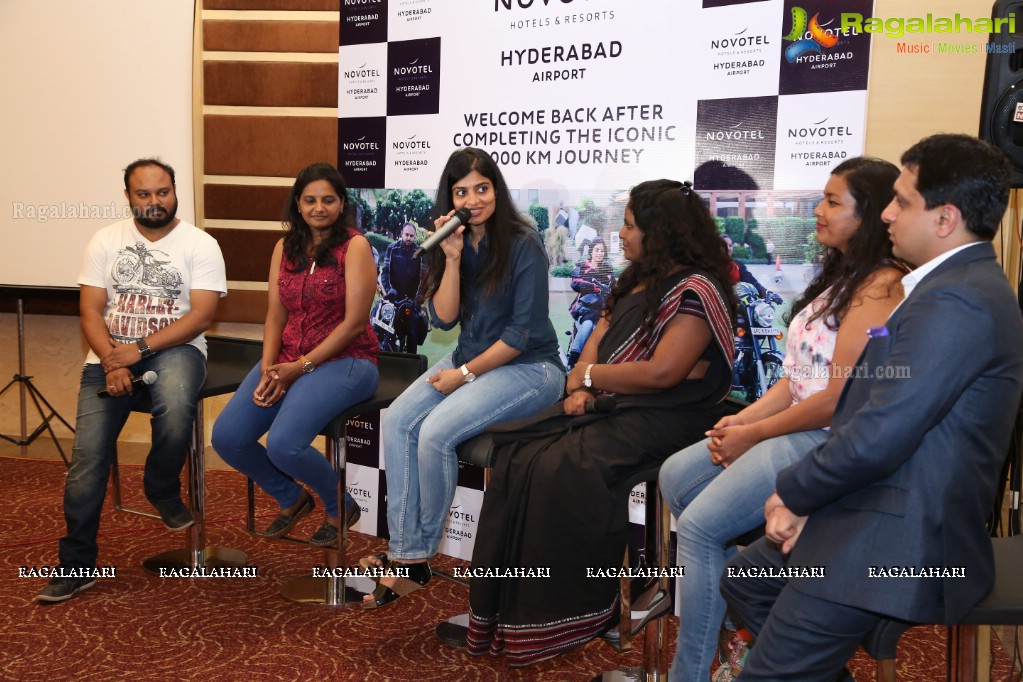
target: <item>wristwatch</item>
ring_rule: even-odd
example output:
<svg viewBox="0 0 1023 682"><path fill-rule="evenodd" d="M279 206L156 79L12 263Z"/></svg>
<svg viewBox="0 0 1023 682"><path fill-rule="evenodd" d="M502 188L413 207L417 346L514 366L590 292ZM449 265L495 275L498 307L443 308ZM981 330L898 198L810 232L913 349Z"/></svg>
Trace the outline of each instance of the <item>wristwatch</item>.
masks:
<svg viewBox="0 0 1023 682"><path fill-rule="evenodd" d="M591 388L593 384L591 376L591 371L595 364L589 364L586 368L583 379L583 385L587 388Z"/></svg>
<svg viewBox="0 0 1023 682"><path fill-rule="evenodd" d="M144 338L136 340L136 344L139 350L140 354L140 359L145 359L154 355L156 351L152 350Z"/></svg>
<svg viewBox="0 0 1023 682"><path fill-rule="evenodd" d="M298 359L302 364L302 371L307 374L313 372L315 368L315 364L303 355Z"/></svg>
<svg viewBox="0 0 1023 682"><path fill-rule="evenodd" d="M464 364L459 368L464 378L464 383L471 383L477 378L476 375L469 370L466 364Z"/></svg>

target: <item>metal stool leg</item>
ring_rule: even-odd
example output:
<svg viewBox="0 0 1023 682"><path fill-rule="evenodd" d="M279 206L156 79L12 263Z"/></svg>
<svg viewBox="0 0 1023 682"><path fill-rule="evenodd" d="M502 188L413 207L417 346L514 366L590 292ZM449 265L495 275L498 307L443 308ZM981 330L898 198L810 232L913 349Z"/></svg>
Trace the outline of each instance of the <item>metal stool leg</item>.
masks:
<svg viewBox="0 0 1023 682"><path fill-rule="evenodd" d="M143 561L143 567L146 571L159 575L162 569L201 571L207 567L219 568L244 566L247 558L244 553L236 549L206 546L205 519L204 416L203 401L199 400L187 457L188 474L187 478L190 510L195 520L195 524L187 529L187 541L186 548L172 550L149 557Z"/></svg>
<svg viewBox="0 0 1023 682"><path fill-rule="evenodd" d="M115 510L152 518L160 518L159 514L145 510L129 507L122 503L122 492L119 473L119 458L116 452L112 462L111 475L111 482L113 490L113 502Z"/></svg>
<svg viewBox="0 0 1023 682"><path fill-rule="evenodd" d="M665 616L660 616L649 621L644 628L644 667L626 667L606 672L593 678L591 682L624 682L633 681L660 682L667 679L666 641L667 631ZM661 571L658 580L658 589L667 592L669 585L666 569L670 566L669 550L670 544L670 513L660 496L656 481L649 481L647 485L645 513L647 548L653 548ZM620 629L620 647L623 652L631 649L631 607L627 585L622 588L623 621L627 625Z"/></svg>
<svg viewBox="0 0 1023 682"><path fill-rule="evenodd" d="M281 584L280 594L290 601L340 608L359 605L364 595L372 592L375 586L371 579L358 577L344 577L339 573L343 572L348 531L345 518L346 454L345 437L343 433L338 437L329 436L326 440L327 455L337 473L338 524L339 534L337 547L324 549L324 562L328 575L322 577L310 575L293 578Z"/></svg>

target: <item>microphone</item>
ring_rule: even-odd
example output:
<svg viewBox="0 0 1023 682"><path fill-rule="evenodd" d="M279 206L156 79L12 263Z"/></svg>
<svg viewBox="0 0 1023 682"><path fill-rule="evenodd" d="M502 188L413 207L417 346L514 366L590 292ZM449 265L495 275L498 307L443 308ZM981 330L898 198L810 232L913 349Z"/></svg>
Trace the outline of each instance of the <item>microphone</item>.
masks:
<svg viewBox="0 0 1023 682"><path fill-rule="evenodd" d="M131 382L133 388L137 388L142 385L151 385L157 382L158 375L155 371L147 371L140 377L132 377ZM97 392L98 397L109 397L110 395L107 389L104 389Z"/></svg>
<svg viewBox="0 0 1023 682"><path fill-rule="evenodd" d="M456 211L454 215L435 232L422 243L414 253L412 257L418 257L436 246L443 240L449 236L460 226L468 223L472 213L467 209L461 208Z"/></svg>
<svg viewBox="0 0 1023 682"><path fill-rule="evenodd" d="M608 413L613 411L616 407L616 397L611 394L602 394L592 401L587 401L584 406L584 412L588 414L599 413Z"/></svg>

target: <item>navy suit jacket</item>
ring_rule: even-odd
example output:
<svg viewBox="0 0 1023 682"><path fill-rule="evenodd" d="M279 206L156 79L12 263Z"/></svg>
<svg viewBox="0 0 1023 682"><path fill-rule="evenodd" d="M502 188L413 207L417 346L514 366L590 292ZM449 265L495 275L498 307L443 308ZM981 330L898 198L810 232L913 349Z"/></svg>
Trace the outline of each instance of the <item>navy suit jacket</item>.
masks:
<svg viewBox="0 0 1023 682"><path fill-rule="evenodd" d="M776 489L789 510L808 519L788 562L790 566L825 566L826 578L792 578L793 589L831 601L915 622L956 623L991 589L994 575L992 550L985 523L993 502L1023 384L1023 326L1016 300L989 243L980 243L954 255L925 276L882 328L874 331L843 391L832 422L830 437L804 459L779 473ZM870 577L880 567L961 568L966 577L924 578Z"/></svg>

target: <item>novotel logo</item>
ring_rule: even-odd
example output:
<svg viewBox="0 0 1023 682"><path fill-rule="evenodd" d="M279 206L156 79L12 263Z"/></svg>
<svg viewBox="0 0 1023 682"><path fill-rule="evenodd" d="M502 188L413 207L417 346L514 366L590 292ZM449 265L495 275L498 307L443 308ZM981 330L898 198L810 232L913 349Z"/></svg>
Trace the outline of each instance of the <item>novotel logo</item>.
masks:
<svg viewBox="0 0 1023 682"><path fill-rule="evenodd" d="M344 6L354 6L375 5L382 4L385 0L344 0Z"/></svg>
<svg viewBox="0 0 1023 682"><path fill-rule="evenodd" d="M850 126L826 126L822 125L829 119L826 118L809 126L801 128L792 128L788 129L788 138L812 138L841 137L852 136L852 131Z"/></svg>
<svg viewBox="0 0 1023 682"><path fill-rule="evenodd" d="M742 130L738 129L743 123L739 122L732 129L728 130L709 131L705 133L706 140L714 141L735 140L761 140L765 139L763 131L758 129L754 130Z"/></svg>
<svg viewBox="0 0 1023 682"><path fill-rule="evenodd" d="M454 508L449 511L449 519L467 521L471 522L475 522L475 518L474 515L464 512L460 511L456 508Z"/></svg>
<svg viewBox="0 0 1023 682"><path fill-rule="evenodd" d="M535 6L547 6L551 4L570 4L574 0L495 0L495 12L499 11L503 9L509 10L514 9L528 9Z"/></svg>
<svg viewBox="0 0 1023 682"><path fill-rule="evenodd" d="M364 69L365 65L363 65L354 70L344 72L344 78L359 78L380 77L381 75L379 70L373 69Z"/></svg>
<svg viewBox="0 0 1023 682"><path fill-rule="evenodd" d="M344 143L343 147L346 151L351 150L379 150L379 145L375 142L364 142L365 136L354 142L348 142Z"/></svg>
<svg viewBox="0 0 1023 682"><path fill-rule="evenodd" d="M392 142L392 148L396 150L415 149L430 149L431 147L429 141L423 140L415 140L411 138L407 140Z"/></svg>
<svg viewBox="0 0 1023 682"><path fill-rule="evenodd" d="M715 49L723 49L745 47L757 45L771 45L767 35L758 35L746 36L740 35L749 29L745 29L734 37L715 40L710 41L711 47Z"/></svg>
<svg viewBox="0 0 1023 682"><path fill-rule="evenodd" d="M412 62L409 66L395 67L392 73L397 76L429 73L433 73L432 65L430 64L417 65L416 62Z"/></svg>

